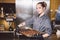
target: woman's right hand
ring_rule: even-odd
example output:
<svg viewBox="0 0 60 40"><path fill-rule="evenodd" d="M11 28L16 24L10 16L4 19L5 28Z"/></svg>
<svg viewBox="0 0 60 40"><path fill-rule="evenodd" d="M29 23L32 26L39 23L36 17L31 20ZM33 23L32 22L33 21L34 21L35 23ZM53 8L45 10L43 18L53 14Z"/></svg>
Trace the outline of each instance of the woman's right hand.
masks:
<svg viewBox="0 0 60 40"><path fill-rule="evenodd" d="M18 27L24 26L25 24L25 22L23 22L19 24Z"/></svg>

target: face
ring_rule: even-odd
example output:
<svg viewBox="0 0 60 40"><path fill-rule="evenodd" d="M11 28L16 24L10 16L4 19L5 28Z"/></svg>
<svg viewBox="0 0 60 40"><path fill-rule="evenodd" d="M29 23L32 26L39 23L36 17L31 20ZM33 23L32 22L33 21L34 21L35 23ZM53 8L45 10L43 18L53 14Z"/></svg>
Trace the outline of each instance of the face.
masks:
<svg viewBox="0 0 60 40"><path fill-rule="evenodd" d="M44 12L45 11L45 7L42 7L41 4L37 4L36 7L37 12L40 14Z"/></svg>

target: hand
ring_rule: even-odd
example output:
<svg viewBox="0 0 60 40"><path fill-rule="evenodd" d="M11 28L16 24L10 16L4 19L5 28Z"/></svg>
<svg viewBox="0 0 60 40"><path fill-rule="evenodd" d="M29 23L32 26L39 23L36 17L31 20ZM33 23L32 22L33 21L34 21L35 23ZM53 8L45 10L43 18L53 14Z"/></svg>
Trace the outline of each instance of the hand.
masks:
<svg viewBox="0 0 60 40"><path fill-rule="evenodd" d="M24 26L25 24L25 22L23 22L19 24L18 27Z"/></svg>
<svg viewBox="0 0 60 40"><path fill-rule="evenodd" d="M43 36L43 38L49 37L48 36L50 35L46 33L46 34L41 35Z"/></svg>

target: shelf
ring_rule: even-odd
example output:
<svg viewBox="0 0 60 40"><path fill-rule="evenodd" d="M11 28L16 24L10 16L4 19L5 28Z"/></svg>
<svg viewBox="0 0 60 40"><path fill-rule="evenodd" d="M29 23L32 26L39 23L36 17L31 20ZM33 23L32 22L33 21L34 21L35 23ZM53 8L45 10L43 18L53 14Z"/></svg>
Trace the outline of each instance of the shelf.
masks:
<svg viewBox="0 0 60 40"><path fill-rule="evenodd" d="M0 31L0 33L14 33L14 31Z"/></svg>

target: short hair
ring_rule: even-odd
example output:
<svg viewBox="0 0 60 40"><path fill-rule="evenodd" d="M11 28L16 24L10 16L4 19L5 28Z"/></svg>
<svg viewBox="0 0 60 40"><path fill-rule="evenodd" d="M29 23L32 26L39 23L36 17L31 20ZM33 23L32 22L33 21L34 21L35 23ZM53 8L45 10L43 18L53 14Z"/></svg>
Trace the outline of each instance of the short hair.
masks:
<svg viewBox="0 0 60 40"><path fill-rule="evenodd" d="M41 6L46 8L47 6L46 2L38 2L37 5L40 4L41 4Z"/></svg>

